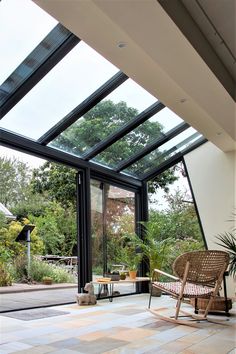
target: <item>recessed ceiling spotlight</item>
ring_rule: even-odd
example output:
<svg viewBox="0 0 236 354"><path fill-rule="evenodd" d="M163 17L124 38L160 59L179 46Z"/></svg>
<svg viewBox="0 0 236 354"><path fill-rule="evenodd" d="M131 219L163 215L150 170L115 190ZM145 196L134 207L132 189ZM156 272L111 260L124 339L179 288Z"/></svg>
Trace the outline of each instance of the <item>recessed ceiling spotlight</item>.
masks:
<svg viewBox="0 0 236 354"><path fill-rule="evenodd" d="M126 47L127 45L127 43L123 42L118 42L117 47L121 49Z"/></svg>

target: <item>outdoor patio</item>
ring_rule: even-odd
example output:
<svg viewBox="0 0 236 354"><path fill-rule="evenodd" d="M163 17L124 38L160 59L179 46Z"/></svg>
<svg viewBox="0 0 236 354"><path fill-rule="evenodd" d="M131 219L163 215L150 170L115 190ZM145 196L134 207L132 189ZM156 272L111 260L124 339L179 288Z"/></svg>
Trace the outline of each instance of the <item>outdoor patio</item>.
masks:
<svg viewBox="0 0 236 354"><path fill-rule="evenodd" d="M16 353L32 354L37 353L97 353L155 353L168 354L172 353L193 354L205 354L209 353L220 354L235 354L235 343L236 309L231 310L231 316L226 325L222 325L210 323L199 323L196 328L182 325L177 325L157 319L147 310L148 294L143 294L121 298L116 298L112 304L107 299L99 301L96 306L80 307L75 304L24 311L19 311L1 315L0 319L2 335L0 350L1 354ZM173 300L166 296L159 298L153 298L153 306L166 307L173 305Z"/></svg>

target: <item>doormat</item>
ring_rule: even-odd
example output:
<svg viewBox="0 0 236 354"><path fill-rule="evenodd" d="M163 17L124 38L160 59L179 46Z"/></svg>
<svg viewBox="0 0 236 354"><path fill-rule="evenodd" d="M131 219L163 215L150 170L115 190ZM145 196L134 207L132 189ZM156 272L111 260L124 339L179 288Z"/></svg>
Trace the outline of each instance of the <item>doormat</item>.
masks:
<svg viewBox="0 0 236 354"><path fill-rule="evenodd" d="M71 313L69 312L61 311L57 310L45 309L33 309L29 310L26 310L13 312L7 313L2 313L1 316L3 316L21 320L26 321L28 321L40 319L49 317L65 315Z"/></svg>

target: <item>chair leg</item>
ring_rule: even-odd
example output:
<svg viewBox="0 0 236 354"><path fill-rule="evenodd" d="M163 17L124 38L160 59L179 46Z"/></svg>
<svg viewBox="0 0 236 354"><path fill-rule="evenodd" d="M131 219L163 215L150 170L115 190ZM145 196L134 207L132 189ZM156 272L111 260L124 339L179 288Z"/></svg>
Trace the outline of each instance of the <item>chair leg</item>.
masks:
<svg viewBox="0 0 236 354"><path fill-rule="evenodd" d="M210 309L212 303L215 298L215 295L212 295L209 300L204 313L204 318L207 318L208 313Z"/></svg>
<svg viewBox="0 0 236 354"><path fill-rule="evenodd" d="M196 296L194 300L195 309L194 313L197 314L198 314L198 299Z"/></svg>
<svg viewBox="0 0 236 354"><path fill-rule="evenodd" d="M180 296L177 301L176 307L175 320L179 319L178 318L179 313L181 305L182 299Z"/></svg>
<svg viewBox="0 0 236 354"><path fill-rule="evenodd" d="M151 304L152 291L153 287L151 282L150 291L149 303L148 308L150 308Z"/></svg>

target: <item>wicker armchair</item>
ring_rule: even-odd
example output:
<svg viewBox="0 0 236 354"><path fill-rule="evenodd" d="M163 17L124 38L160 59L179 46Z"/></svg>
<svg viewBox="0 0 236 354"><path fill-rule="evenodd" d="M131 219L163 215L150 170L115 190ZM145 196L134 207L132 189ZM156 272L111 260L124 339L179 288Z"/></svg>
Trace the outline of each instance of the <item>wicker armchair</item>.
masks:
<svg viewBox="0 0 236 354"><path fill-rule="evenodd" d="M149 309L150 309L152 293L153 289L156 288L168 293L177 299L175 316L163 316L159 310L150 310L154 314L169 321L185 324L189 324L189 321L183 321L178 318L181 317L191 316L191 321L202 320L209 320L208 315L209 310L214 299L218 293L222 282L223 276L229 264L229 254L223 251L213 250L207 251L198 251L188 252L177 257L173 264L173 271L176 276L171 275L158 269L154 269L153 279L156 279L158 274L162 274L173 280L169 282L165 282L153 281L151 287L149 303ZM210 299L203 315L199 315L191 314L181 311L186 316L179 316L181 302L187 299L200 297Z"/></svg>

